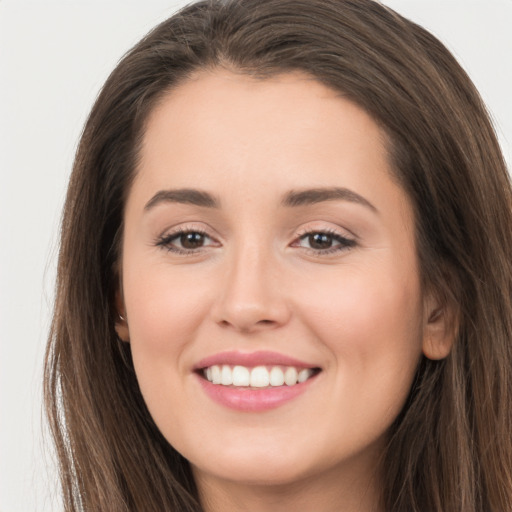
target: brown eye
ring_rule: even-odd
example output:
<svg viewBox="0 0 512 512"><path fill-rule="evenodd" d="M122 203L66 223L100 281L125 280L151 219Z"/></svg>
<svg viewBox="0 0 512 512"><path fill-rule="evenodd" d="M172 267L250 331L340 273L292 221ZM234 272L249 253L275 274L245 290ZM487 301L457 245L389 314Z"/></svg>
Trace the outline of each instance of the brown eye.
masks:
<svg viewBox="0 0 512 512"><path fill-rule="evenodd" d="M213 247L218 247L219 244L209 236L201 231L188 230L186 231L181 231L160 237L156 242L156 246L164 248L170 252L178 254L192 254L200 251L206 248Z"/></svg>
<svg viewBox="0 0 512 512"><path fill-rule="evenodd" d="M333 244L333 236L325 233L314 233L308 235L308 241L310 248L319 250L323 250L331 248Z"/></svg>
<svg viewBox="0 0 512 512"><path fill-rule="evenodd" d="M187 249L195 249L199 248L203 246L205 241L205 235L201 233L197 232L187 232L183 233L179 236L179 240L182 248Z"/></svg>
<svg viewBox="0 0 512 512"><path fill-rule="evenodd" d="M301 236L298 241L293 244L294 246L303 248L320 256L344 251L356 246L356 241L345 237L340 234L333 232L311 231Z"/></svg>

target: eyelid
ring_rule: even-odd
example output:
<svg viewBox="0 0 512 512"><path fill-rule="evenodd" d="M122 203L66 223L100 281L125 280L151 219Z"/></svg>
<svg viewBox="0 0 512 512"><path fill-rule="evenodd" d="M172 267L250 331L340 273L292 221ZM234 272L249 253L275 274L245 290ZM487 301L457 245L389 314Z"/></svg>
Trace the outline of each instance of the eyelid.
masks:
<svg viewBox="0 0 512 512"><path fill-rule="evenodd" d="M329 221L315 221L304 223L296 232L295 237L299 238L312 233L323 233L339 237L345 240L351 240L355 242L359 241L358 235L349 229Z"/></svg>
<svg viewBox="0 0 512 512"><path fill-rule="evenodd" d="M218 239L213 233L214 230L209 226L203 222L193 222L184 222L175 224L175 225L166 227L156 238L158 239L165 238L183 233L191 232L195 232L203 234L213 239Z"/></svg>
<svg viewBox="0 0 512 512"><path fill-rule="evenodd" d="M192 224L183 224L185 225L180 225L170 228L168 228L155 238L154 243L155 246L161 248L166 249L170 252L185 255L191 255L199 253L210 247L216 247L222 244L206 229ZM202 235L214 242L207 245L192 249L181 248L176 246L172 247L171 242L186 233L197 233Z"/></svg>
<svg viewBox="0 0 512 512"><path fill-rule="evenodd" d="M337 236L341 237L345 239L350 239L355 241L359 238L355 234L346 228L334 227L331 225L326 226L317 224L308 224L297 231L296 237L298 238L313 233L323 233Z"/></svg>
<svg viewBox="0 0 512 512"><path fill-rule="evenodd" d="M301 227L295 234L290 247L298 248L317 256L328 256L329 254L340 253L350 249L358 244L358 237L348 230L344 228L321 225L317 222ZM192 255L201 253L212 247L219 247L223 245L215 236L211 234L211 230L193 223L189 224L183 224L168 228L155 238L153 245L167 250L172 253L184 255ZM181 236L188 233L197 233L203 236L211 242L195 248L188 248L180 247L173 242ZM333 246L324 249L302 246L301 241L314 234L322 234L330 236L337 243Z"/></svg>
<svg viewBox="0 0 512 512"><path fill-rule="evenodd" d="M308 253L318 257L324 256L335 255L342 253L358 245L357 238L353 233L347 234L338 229L331 227L311 226L307 226L300 229L297 233L290 247L297 247ZM324 234L332 237L335 241L339 244L325 249L318 249L300 246L300 242L305 239L305 238L315 234ZM346 232L347 230L342 230Z"/></svg>

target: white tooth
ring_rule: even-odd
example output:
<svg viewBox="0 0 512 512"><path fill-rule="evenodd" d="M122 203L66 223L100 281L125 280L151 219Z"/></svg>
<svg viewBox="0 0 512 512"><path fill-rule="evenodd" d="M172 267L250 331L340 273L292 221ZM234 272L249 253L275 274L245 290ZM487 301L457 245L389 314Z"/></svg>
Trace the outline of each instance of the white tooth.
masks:
<svg viewBox="0 0 512 512"><path fill-rule="evenodd" d="M229 365L223 365L221 371L221 384L227 386L232 384L233 382L232 375L232 371Z"/></svg>
<svg viewBox="0 0 512 512"><path fill-rule="evenodd" d="M205 376L208 381L212 382L212 371L211 367L207 367L209 368L206 368Z"/></svg>
<svg viewBox="0 0 512 512"><path fill-rule="evenodd" d="M297 383L298 374L297 370L293 367L288 367L285 372L284 377L284 381L286 385L291 386Z"/></svg>
<svg viewBox="0 0 512 512"><path fill-rule="evenodd" d="M301 383L306 381L312 374L312 370L310 369L304 369L300 371L298 375L298 383Z"/></svg>
<svg viewBox="0 0 512 512"><path fill-rule="evenodd" d="M245 367L241 366L236 366L233 368L232 375L233 385L238 386L249 386L250 382L250 374L249 370Z"/></svg>
<svg viewBox="0 0 512 512"><path fill-rule="evenodd" d="M250 387L268 387L270 379L268 370L263 366L259 366L252 369L250 379Z"/></svg>
<svg viewBox="0 0 512 512"><path fill-rule="evenodd" d="M211 367L212 379L212 383L215 384L220 384L221 382L221 370L219 366L217 365L215 365Z"/></svg>
<svg viewBox="0 0 512 512"><path fill-rule="evenodd" d="M284 384L285 380L284 374L281 368L276 366L271 369L270 374L270 385L273 386L281 386Z"/></svg>

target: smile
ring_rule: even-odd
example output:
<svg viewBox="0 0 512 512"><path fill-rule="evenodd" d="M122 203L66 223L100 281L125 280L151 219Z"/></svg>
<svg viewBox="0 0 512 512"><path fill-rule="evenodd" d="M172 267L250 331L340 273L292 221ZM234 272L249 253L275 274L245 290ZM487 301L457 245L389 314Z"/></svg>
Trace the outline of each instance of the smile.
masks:
<svg viewBox="0 0 512 512"><path fill-rule="evenodd" d="M211 400L224 407L242 412L262 412L280 407L306 393L314 386L322 370L319 366L302 361L286 355L273 352L261 351L250 353L245 353L237 351L229 351L220 353L204 358L195 365L194 372L202 389Z"/></svg>
<svg viewBox="0 0 512 512"><path fill-rule="evenodd" d="M202 369L203 376L210 382L215 385L251 388L261 388L287 386L293 386L305 382L319 371L318 369L308 368L297 368L293 366L271 366L273 367L262 366L250 367L238 365L234 366L230 365L215 365Z"/></svg>

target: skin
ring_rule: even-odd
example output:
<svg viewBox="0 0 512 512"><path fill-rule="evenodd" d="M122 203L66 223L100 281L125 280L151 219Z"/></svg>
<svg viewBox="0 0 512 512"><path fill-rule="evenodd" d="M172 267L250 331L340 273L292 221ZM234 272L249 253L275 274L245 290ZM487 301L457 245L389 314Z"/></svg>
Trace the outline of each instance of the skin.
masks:
<svg viewBox="0 0 512 512"><path fill-rule="evenodd" d="M311 78L297 73L261 80L223 70L200 73L165 96L149 117L139 167L126 204L122 262L122 287L118 295L118 308L124 319L117 324L118 334L131 345L137 377L150 412L166 439L190 461L206 511L281 511L293 506L316 511L379 511L379 462L388 429L405 402L421 353L435 359L446 356L451 346L438 305L422 292L414 236L414 219L409 199L393 178L383 133L363 110ZM257 413L237 411L218 404L205 394L192 367L201 359L226 350L242 351L271 350L303 360L322 369L305 393L277 408ZM296 206L283 206L282 199L291 191L324 187L343 187L358 194L372 206L340 198ZM219 209L164 200L145 208L158 191L184 188L205 191L219 199ZM181 254L176 229L206 234L197 248ZM329 253L313 245L307 233L328 232Z"/></svg>

